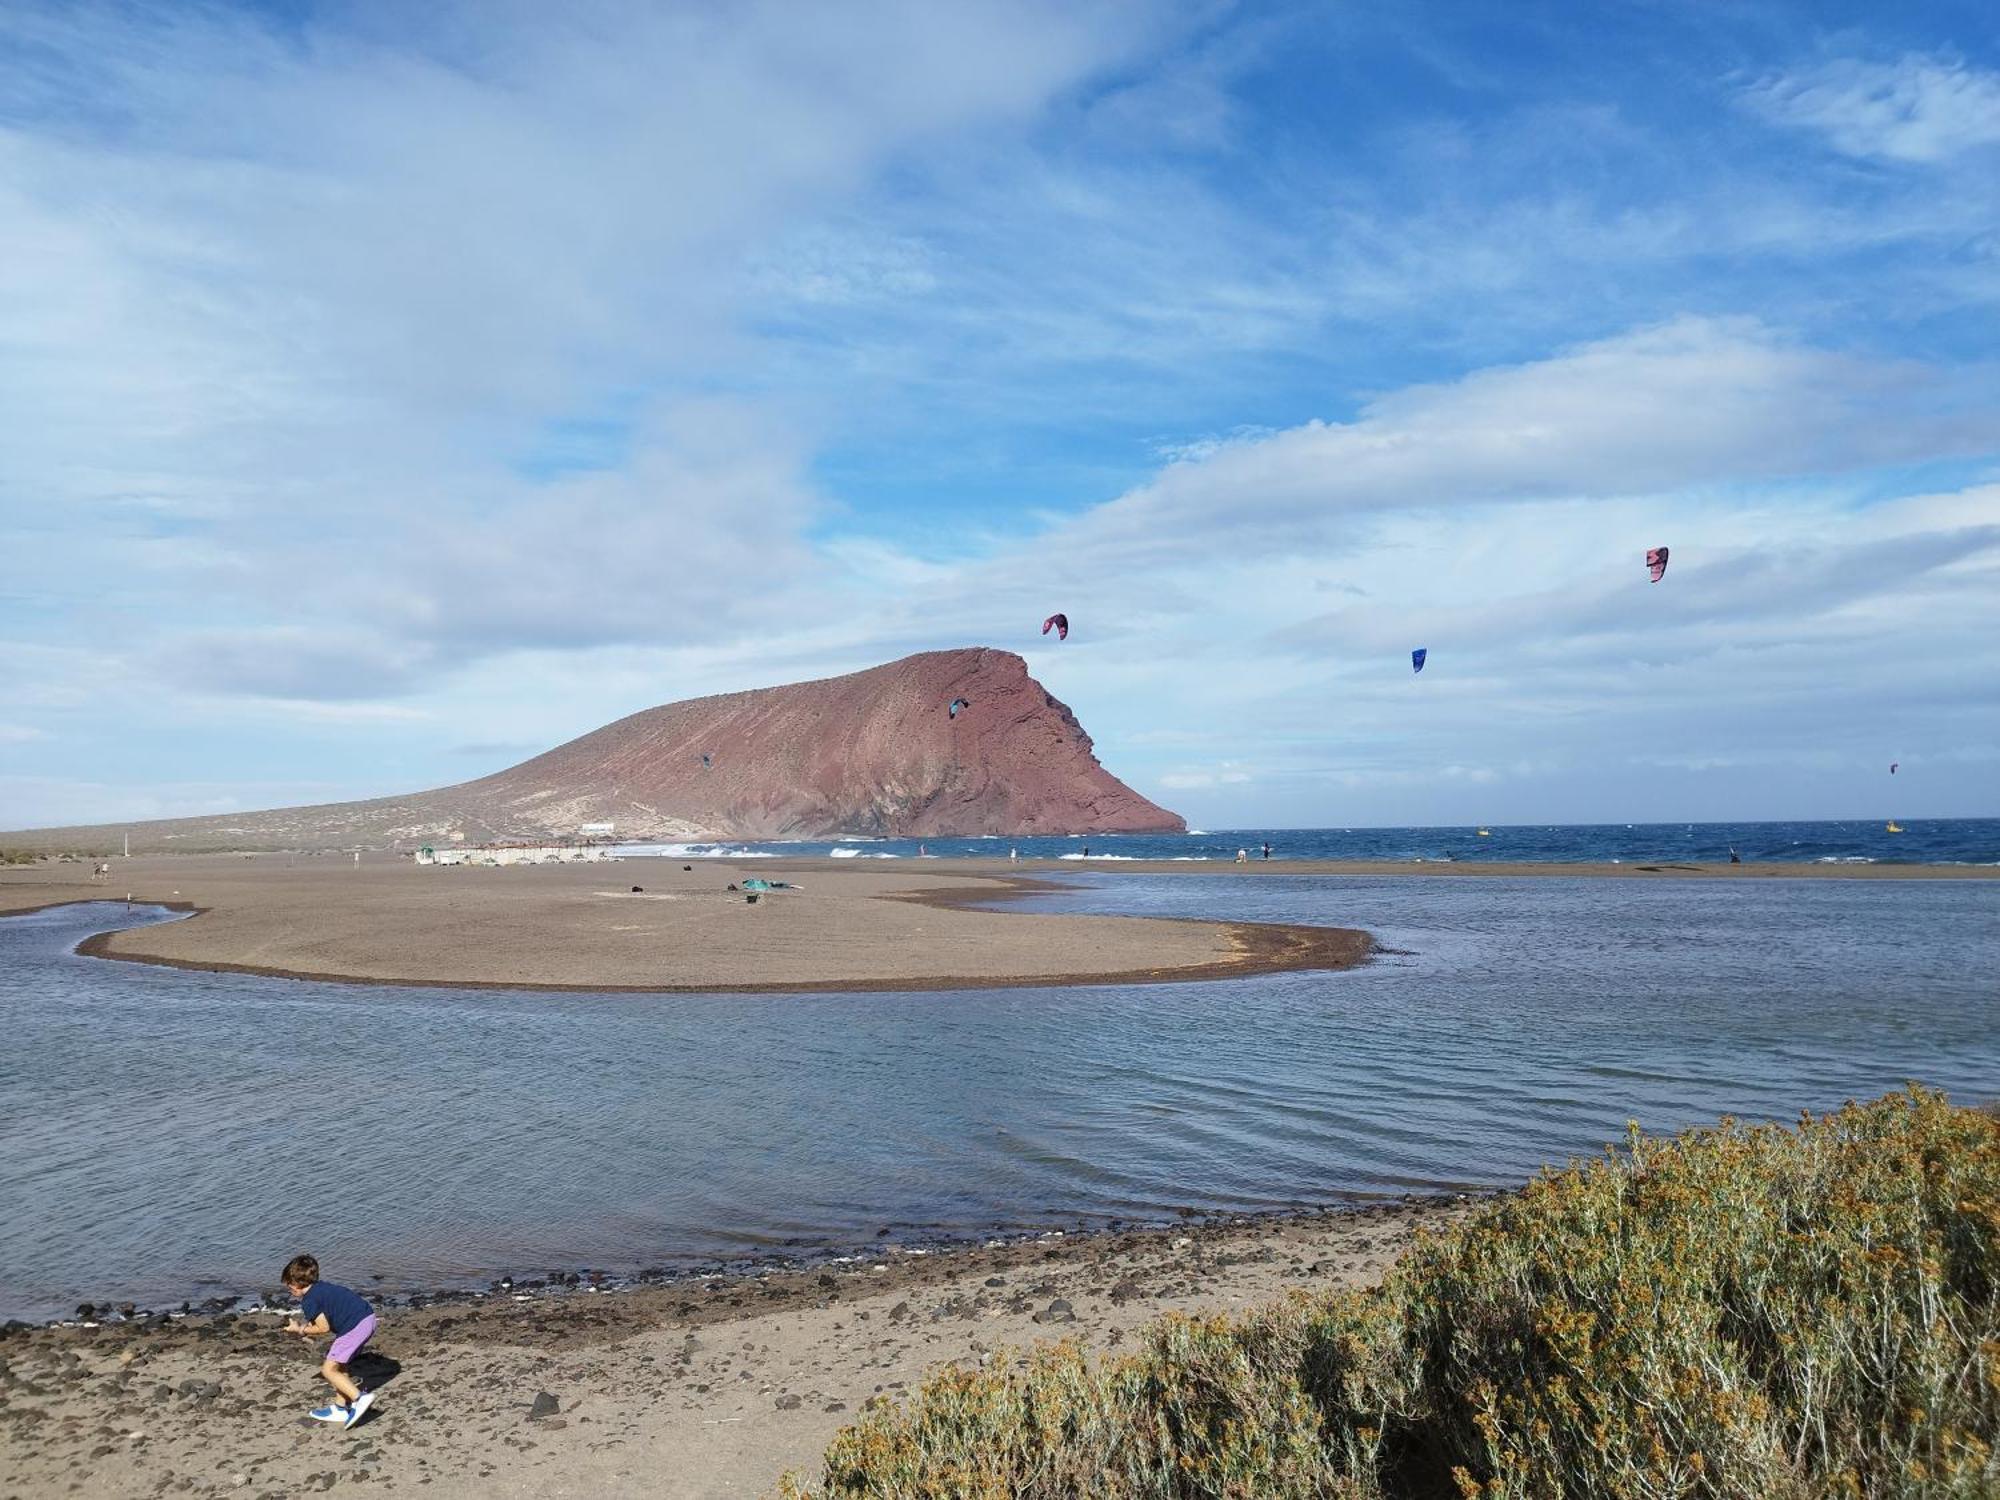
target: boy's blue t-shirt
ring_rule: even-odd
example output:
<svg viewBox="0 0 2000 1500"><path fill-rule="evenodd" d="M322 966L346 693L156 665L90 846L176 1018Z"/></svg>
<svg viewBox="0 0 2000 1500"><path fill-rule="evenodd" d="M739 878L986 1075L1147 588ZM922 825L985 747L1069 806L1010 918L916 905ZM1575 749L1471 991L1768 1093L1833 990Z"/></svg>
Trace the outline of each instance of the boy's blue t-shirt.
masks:
<svg viewBox="0 0 2000 1500"><path fill-rule="evenodd" d="M310 1324L323 1312L334 1335L344 1335L373 1315L370 1305L359 1295L350 1289L320 1280L308 1289L300 1303L301 1321Z"/></svg>

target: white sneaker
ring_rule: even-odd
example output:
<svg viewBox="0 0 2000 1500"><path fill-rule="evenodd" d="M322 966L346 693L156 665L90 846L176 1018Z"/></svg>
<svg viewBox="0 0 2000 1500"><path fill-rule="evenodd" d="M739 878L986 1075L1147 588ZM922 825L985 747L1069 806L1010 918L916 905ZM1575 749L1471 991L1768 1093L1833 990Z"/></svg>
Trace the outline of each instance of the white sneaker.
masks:
<svg viewBox="0 0 2000 1500"><path fill-rule="evenodd" d="M310 1411L311 1419L324 1422L346 1424L349 1420L349 1410L346 1406L336 1402Z"/></svg>
<svg viewBox="0 0 2000 1500"><path fill-rule="evenodd" d="M363 1391L347 1411L344 1423L344 1428L350 1428L360 1421L374 1399L374 1392Z"/></svg>

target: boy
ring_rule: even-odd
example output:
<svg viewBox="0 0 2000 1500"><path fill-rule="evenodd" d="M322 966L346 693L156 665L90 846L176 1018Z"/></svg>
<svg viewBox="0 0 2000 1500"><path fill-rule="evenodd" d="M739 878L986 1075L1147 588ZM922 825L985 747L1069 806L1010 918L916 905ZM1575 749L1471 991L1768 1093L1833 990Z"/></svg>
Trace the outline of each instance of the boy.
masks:
<svg viewBox="0 0 2000 1500"><path fill-rule="evenodd" d="M314 1420L336 1422L349 1429L359 1421L373 1400L373 1394L364 1392L346 1373L347 1364L374 1333L378 1324L369 1303L349 1288L321 1281L319 1264L312 1255L297 1255L286 1265L282 1277L285 1286L300 1303L301 1318L284 1324L284 1331L310 1338L332 1332L336 1336L320 1371L339 1399L310 1412Z"/></svg>

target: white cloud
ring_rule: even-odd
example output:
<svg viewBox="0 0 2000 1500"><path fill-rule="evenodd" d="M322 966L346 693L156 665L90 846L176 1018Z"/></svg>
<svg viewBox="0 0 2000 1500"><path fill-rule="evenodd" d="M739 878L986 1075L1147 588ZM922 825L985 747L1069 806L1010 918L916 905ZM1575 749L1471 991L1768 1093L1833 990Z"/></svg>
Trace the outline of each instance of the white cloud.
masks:
<svg viewBox="0 0 2000 1500"><path fill-rule="evenodd" d="M41 61L16 79L0 136L0 218L9 228L0 269L0 495L35 508L34 561L62 578L148 576L151 658L200 689L341 700L403 691L443 669L528 646L709 639L742 627L800 574L820 500L806 475L815 421L746 395L745 270L788 225L843 201L906 154L1031 120L1050 98L1148 39L1144 7L925 5L888 0L845 6L467 8L309 23L302 37L226 9L22 6L0 12L0 40ZM803 297L897 296L923 285L922 247L891 242L879 252L831 243L791 277ZM594 473L558 473L565 413L602 428Z"/></svg>
<svg viewBox="0 0 2000 1500"><path fill-rule="evenodd" d="M1949 57L1909 54L1891 63L1839 58L1814 68L1765 79L1745 92L1751 106L1774 121L1822 133L1837 150L1854 157L1933 164L1976 150L2000 147L2000 74Z"/></svg>
<svg viewBox="0 0 2000 1500"><path fill-rule="evenodd" d="M1209 789L1222 786L1238 786L1248 784L1256 779L1255 773L1244 766L1242 762L1226 761L1212 767L1172 771L1160 774L1157 778L1157 785L1172 790Z"/></svg>
<svg viewBox="0 0 2000 1500"><path fill-rule="evenodd" d="M1119 539L1144 530L1151 546L1187 542L1189 524L1227 519L1240 539L1343 513L1421 506L1446 509L1504 500L1649 493L1720 480L1818 473L1990 448L2000 403L1988 391L1966 410L1949 377L1913 363L1878 362L1791 344L1751 321L1683 318L1666 325L1588 344L1547 359L1481 371L1449 384L1415 386L1374 400L1350 423L1311 422L1273 436L1229 444L1199 461L1178 464L1093 516L1083 533Z"/></svg>

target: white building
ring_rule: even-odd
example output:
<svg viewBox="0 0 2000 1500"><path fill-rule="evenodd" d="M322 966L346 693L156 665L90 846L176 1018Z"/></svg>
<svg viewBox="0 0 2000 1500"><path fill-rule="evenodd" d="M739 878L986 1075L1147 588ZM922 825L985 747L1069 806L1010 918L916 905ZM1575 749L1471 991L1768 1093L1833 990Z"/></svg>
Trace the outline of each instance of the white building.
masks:
<svg viewBox="0 0 2000 1500"><path fill-rule="evenodd" d="M609 861L617 858L608 847L600 845L522 845L468 846L439 849L427 844L417 851L416 860L419 865L455 866L464 865L493 867L524 864L537 865L541 864Z"/></svg>

